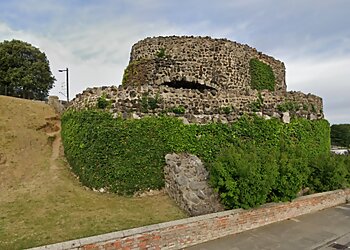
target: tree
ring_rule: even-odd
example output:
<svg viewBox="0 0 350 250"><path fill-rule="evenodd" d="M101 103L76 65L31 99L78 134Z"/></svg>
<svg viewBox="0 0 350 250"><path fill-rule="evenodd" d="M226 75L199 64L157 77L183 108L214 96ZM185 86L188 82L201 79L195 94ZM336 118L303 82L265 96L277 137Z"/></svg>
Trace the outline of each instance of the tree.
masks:
<svg viewBox="0 0 350 250"><path fill-rule="evenodd" d="M45 54L35 47L28 43L18 40L6 41L0 43L0 94L5 95L21 97L25 98L42 100L48 96L48 92L53 86L55 79L51 72L49 65L49 62Z"/></svg>
<svg viewBox="0 0 350 250"><path fill-rule="evenodd" d="M332 145L347 147L350 147L350 124L335 124L331 126L331 141Z"/></svg>

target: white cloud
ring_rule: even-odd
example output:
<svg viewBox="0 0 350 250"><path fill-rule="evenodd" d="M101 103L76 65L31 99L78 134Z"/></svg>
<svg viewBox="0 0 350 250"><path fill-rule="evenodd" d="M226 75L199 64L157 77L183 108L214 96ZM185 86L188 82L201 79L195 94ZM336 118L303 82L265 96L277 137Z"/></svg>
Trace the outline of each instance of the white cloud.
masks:
<svg viewBox="0 0 350 250"><path fill-rule="evenodd" d="M302 91L306 93L310 92L323 97L324 111L327 119L332 123L349 123L350 107L350 100L349 96L350 90L350 72L348 68L350 64L350 58L346 57L341 57L321 58L316 56L314 57L304 58L293 61L293 60L286 61L287 75L287 83L288 89Z"/></svg>

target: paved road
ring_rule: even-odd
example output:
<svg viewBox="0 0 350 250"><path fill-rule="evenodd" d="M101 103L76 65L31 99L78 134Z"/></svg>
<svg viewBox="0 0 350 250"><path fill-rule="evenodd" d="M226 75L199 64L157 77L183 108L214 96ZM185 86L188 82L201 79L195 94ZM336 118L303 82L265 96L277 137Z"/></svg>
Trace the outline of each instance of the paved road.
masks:
<svg viewBox="0 0 350 250"><path fill-rule="evenodd" d="M251 230L235 235L229 236L188 248L188 250L264 250L270 249L287 250L300 250L304 249L321 250L350 249L350 204L344 204L339 206L314 213L297 217L292 219L272 224L259 228Z"/></svg>

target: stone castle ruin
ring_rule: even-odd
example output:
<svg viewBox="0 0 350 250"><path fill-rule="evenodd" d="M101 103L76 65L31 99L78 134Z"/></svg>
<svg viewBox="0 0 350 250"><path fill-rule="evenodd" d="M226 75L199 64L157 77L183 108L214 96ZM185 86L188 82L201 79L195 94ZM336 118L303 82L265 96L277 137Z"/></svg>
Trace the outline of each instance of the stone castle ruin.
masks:
<svg viewBox="0 0 350 250"><path fill-rule="evenodd" d="M323 108L322 99L315 95L298 92L288 92L285 77L285 68L284 63L260 52L251 47L224 39L213 39L209 37L175 36L146 38L133 45L131 52L129 64L125 70L121 86L89 88L79 95L70 103L71 108L79 109L99 107L106 108L117 117L140 119L145 116L164 114L181 117L185 123L201 123L218 122L229 123L234 121L245 113L252 114L254 113L267 119L274 117L289 123L291 117L302 117L313 120L323 118Z"/></svg>
<svg viewBox="0 0 350 250"><path fill-rule="evenodd" d="M231 123L244 114L255 114L268 119L273 117L288 123L291 117L301 117L312 120L323 118L322 99L314 95L297 92L288 92L285 80L285 67L283 63L248 46L224 39L214 39L207 37L173 37L164 37L147 38L135 44L132 48L129 64L125 70L121 86L90 88L78 95L70 104L70 108L78 109L93 108L107 109L116 117L121 117L125 119L140 119L145 116L169 115L179 117L185 124L192 123L203 124L212 122ZM209 174L200 159L194 155L184 154L169 154L165 156L166 164L164 168L165 190L188 215L199 215L223 210L218 194L214 192L207 182Z"/></svg>

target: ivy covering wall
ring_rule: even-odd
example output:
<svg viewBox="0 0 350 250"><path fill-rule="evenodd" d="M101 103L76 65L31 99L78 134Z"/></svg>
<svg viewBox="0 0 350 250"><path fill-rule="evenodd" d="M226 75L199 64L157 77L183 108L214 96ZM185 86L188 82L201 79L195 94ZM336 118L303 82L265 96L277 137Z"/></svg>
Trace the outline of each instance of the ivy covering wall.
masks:
<svg viewBox="0 0 350 250"><path fill-rule="evenodd" d="M274 91L275 89L275 76L271 67L271 66L257 59L254 58L249 61L250 66L251 86L253 89L260 90L267 90Z"/></svg>
<svg viewBox="0 0 350 250"><path fill-rule="evenodd" d="M83 184L92 188L105 188L109 191L125 195L130 195L136 192L152 189L158 189L164 187L163 169L165 162L164 157L167 153L176 152L187 152L199 156L205 163L211 174L210 184L220 193L223 204L227 207L251 207L273 200L284 200L294 198L303 187L310 186L309 179L313 171L309 167L310 159L315 159L320 155L328 155L330 147L329 124L324 120L314 120L298 119L292 120L290 124L285 124L275 119L267 120L257 117L244 116L239 120L231 125L227 124L215 123L203 125L185 125L179 119L172 117L149 117L137 120L113 119L109 113L95 110L70 111L63 114L62 121L62 136L66 156L74 173L78 175Z"/></svg>

